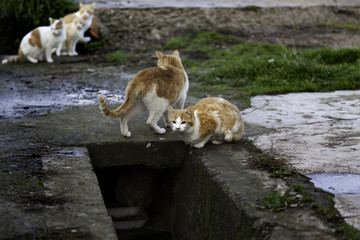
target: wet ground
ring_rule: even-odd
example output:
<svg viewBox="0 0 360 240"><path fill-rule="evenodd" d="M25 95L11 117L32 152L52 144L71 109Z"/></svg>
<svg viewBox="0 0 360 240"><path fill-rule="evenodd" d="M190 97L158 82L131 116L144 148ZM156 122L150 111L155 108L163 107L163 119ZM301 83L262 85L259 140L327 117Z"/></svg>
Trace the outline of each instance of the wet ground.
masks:
<svg viewBox="0 0 360 240"><path fill-rule="evenodd" d="M110 102L122 102L126 84L134 74L122 71L122 66L113 65L105 62L91 61L89 56L76 58L57 58L54 64L41 63L36 65L25 63L16 64L11 66L2 65L0 74L3 86L1 90L0 108L1 106L0 117L3 118L31 116L45 114L71 107L72 106L83 106L93 104L97 104L97 95L100 93L107 97ZM107 89L114 89L111 92Z"/></svg>
<svg viewBox="0 0 360 240"><path fill-rule="evenodd" d="M255 132L249 136L257 146L275 158L284 159L299 172L307 175L316 186L328 192L335 194L336 207L340 209L341 215L346 216L346 221L360 229L360 206L351 199L360 198L360 124L360 112L358 107L360 103L360 91L337 91L326 93L300 93L272 96L255 96L251 102L252 107L242 111L245 121L267 129L266 132Z"/></svg>
<svg viewBox="0 0 360 240"><path fill-rule="evenodd" d="M3 209L2 216L6 215L6 209L16 209L17 202L29 204L28 209L19 209L29 214L26 220L35 219L26 227L30 228L43 224L40 215L46 212L46 217L56 228L58 221L48 210L56 207L58 213L65 209L70 212L77 207L61 197L61 193L55 198L40 198L36 186L45 184L50 194L54 183L68 176L66 171L72 164L71 160L64 168L64 176L49 180L46 176L54 174L59 167L53 157L46 157L49 150L57 155L67 156L71 159L79 157L75 148L57 150L56 146L82 146L92 141L123 141L118 132L118 124L106 119L98 112L96 96L100 93L106 96L112 106L118 106L123 100L126 84L139 69L157 62L150 57L155 48L147 46L150 53L143 54L145 64L140 63L123 65L104 61L104 55L84 55L72 58L66 57L54 58L55 64L40 63L36 64L24 63L9 65L0 65L0 123L2 127L0 145L3 170L2 177L3 195L2 201ZM270 96L259 96L252 100L252 109L248 109L249 99L237 102L240 109L245 110L244 115L247 123L246 137L253 137L259 147L278 157L288 160L297 171L313 177L315 185L336 194L336 204L343 217L355 225L359 224L357 212L359 208L356 194L358 189L358 175L359 113L357 109L359 92L357 92ZM290 27L271 34L257 34L245 36L247 40L256 41L280 42L294 46L356 46L358 34L354 31L305 28L300 31L295 31ZM130 6L147 7L148 2L122 1L101 1L99 5L122 7ZM312 4L338 6L336 1L287 1L287 5ZM212 95L220 94L232 99L241 99L238 92L211 92ZM10 220L8 229L15 229L21 233L16 224L22 223L23 219ZM341 153L339 146L347 150L347 161L340 160L335 153ZM154 139L159 138L147 130L142 133L144 138ZM314 150L316 144L329 150L324 154ZM227 1L216 3L208 1L203 3L205 7L210 7L214 4L227 4ZM262 2L265 6L276 6L281 3L276 1ZM318 101L327 108L315 108L314 101ZM357 2L349 0L341 5L352 6ZM300 101L304 108L302 111L296 111ZM78 217L85 219L85 212L79 211ZM197 100L190 95L187 104ZM86 151L80 149L81 157L86 156ZM334 179L345 184L333 185ZM78 229L64 229L74 234ZM266 118L263 111L257 114L261 109L270 114ZM326 142L319 141L320 134L325 138ZM321 223L318 228L330 230ZM328 165L329 156L336 157ZM222 150L227 151L232 146L225 146ZM304 211L298 214L304 216L309 213ZM310 175L324 172L328 175ZM177 1L171 4L181 4L185 2ZM227 179L229 175L223 174L222 178ZM348 181L355 183L349 187ZM324 166L331 166L326 171ZM21 178L10 178L15 175ZM80 118L85 123L79 123ZM196 97L202 96L197 92ZM37 183L39 175L41 181ZM310 138L313 142L305 140ZM81 131L81 136L76 135ZM87 204L92 206L93 202Z"/></svg>

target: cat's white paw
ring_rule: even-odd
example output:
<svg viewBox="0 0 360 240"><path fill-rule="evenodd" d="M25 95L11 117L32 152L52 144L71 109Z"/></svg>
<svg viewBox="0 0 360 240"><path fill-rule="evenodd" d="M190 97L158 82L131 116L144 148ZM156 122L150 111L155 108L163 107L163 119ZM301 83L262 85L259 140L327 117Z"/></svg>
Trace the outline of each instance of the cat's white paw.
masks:
<svg viewBox="0 0 360 240"><path fill-rule="evenodd" d="M157 131L159 134L163 134L167 131L163 128L159 128L159 130Z"/></svg>
<svg viewBox="0 0 360 240"><path fill-rule="evenodd" d="M69 54L67 55L72 56L77 56L79 54L76 52L69 52Z"/></svg>
<svg viewBox="0 0 360 240"><path fill-rule="evenodd" d="M193 147L197 148L201 148L206 144L202 143L196 143L198 144L194 144Z"/></svg>
<svg viewBox="0 0 360 240"><path fill-rule="evenodd" d="M129 130L128 132L124 134L124 133L121 134L125 137L129 137L127 138L131 137L131 132Z"/></svg>
<svg viewBox="0 0 360 240"><path fill-rule="evenodd" d="M227 142L232 142L233 138L232 135L225 135L224 140Z"/></svg>
<svg viewBox="0 0 360 240"><path fill-rule="evenodd" d="M215 140L214 141L213 139L212 144L217 145L219 145L223 143L223 141Z"/></svg>
<svg viewBox="0 0 360 240"><path fill-rule="evenodd" d="M86 43L92 40L91 39L90 37L86 37L82 39L84 40L83 41Z"/></svg>
<svg viewBox="0 0 360 240"><path fill-rule="evenodd" d="M53 59L47 59L48 64L49 63L53 63L54 62Z"/></svg>

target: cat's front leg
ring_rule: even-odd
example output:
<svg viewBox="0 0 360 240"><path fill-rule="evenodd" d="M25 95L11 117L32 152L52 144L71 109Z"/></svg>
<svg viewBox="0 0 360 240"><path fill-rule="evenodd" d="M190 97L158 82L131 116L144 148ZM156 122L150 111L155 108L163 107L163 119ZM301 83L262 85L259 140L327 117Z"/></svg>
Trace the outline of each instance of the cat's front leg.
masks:
<svg viewBox="0 0 360 240"><path fill-rule="evenodd" d="M209 136L206 136L195 144L194 143L193 147L198 148L202 148L208 141L212 135L207 135Z"/></svg>
<svg viewBox="0 0 360 240"><path fill-rule="evenodd" d="M223 143L223 141L219 140L214 140L213 139L212 144L217 145L219 145Z"/></svg>
<svg viewBox="0 0 360 240"><path fill-rule="evenodd" d="M56 56L58 56L58 58L61 54L62 47L62 43L60 43L57 48L56 51Z"/></svg>
<svg viewBox="0 0 360 240"><path fill-rule="evenodd" d="M51 53L52 49L50 48L51 49L46 49L45 53L46 61L49 63L53 63L53 58L52 60Z"/></svg>
<svg viewBox="0 0 360 240"><path fill-rule="evenodd" d="M37 63L38 61L38 60L29 55L27 55L26 58L32 63Z"/></svg>
<svg viewBox="0 0 360 240"><path fill-rule="evenodd" d="M149 112L149 116L147 120L147 124L159 134L163 134L167 131L163 128L160 128L157 123L161 117L162 115L163 117L164 110L162 109L154 109ZM166 104L165 106L167 106Z"/></svg>
<svg viewBox="0 0 360 240"><path fill-rule="evenodd" d="M126 118L121 118L120 124L120 128L121 132L124 137L131 137L131 133L132 132L128 131L128 127L127 120Z"/></svg>
<svg viewBox="0 0 360 240"><path fill-rule="evenodd" d="M149 126L153 129L159 134L163 134L167 131L163 128L161 128L157 125L151 124L149 122Z"/></svg>
<svg viewBox="0 0 360 240"><path fill-rule="evenodd" d="M165 127L168 127L168 123L166 118L164 113L162 116L162 117L164 124Z"/></svg>

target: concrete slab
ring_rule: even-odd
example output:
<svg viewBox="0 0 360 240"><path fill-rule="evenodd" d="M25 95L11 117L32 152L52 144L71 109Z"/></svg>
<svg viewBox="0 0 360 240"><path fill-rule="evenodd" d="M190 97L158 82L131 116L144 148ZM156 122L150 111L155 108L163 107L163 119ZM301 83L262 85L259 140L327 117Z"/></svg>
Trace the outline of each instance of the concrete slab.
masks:
<svg viewBox="0 0 360 240"><path fill-rule="evenodd" d="M301 93L272 96L257 96L251 99L252 108L243 111L245 122L262 127L268 128L268 132L260 134L253 132L251 137L256 145L269 154L278 158L286 159L296 170L304 174L325 173L360 173L360 112L358 107L360 103L360 91L338 91L329 93ZM353 216L345 219L359 229L358 221L349 220L360 218L360 207L353 202L354 195L344 192L335 192L324 186L325 191L333 192L338 200L336 205L343 216ZM339 201L337 193L342 193ZM350 201L345 200L347 195ZM347 186L347 181L343 182Z"/></svg>

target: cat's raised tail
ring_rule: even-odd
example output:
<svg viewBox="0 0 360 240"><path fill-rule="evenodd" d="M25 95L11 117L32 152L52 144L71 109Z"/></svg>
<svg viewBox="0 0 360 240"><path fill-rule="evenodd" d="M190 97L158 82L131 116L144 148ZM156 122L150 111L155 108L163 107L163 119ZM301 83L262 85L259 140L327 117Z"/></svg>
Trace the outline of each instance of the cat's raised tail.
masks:
<svg viewBox="0 0 360 240"><path fill-rule="evenodd" d="M2 64L12 63L16 62L20 62L23 57L23 53L19 47L18 54L19 55L15 58L11 58L2 60Z"/></svg>
<svg viewBox="0 0 360 240"><path fill-rule="evenodd" d="M107 106L107 103L104 97L100 94L98 96L100 103L100 107L103 114L111 118L117 118L121 117L125 114L133 107L136 102L139 95L140 95L141 91L136 91L138 89L134 89L135 91L128 91L127 89L127 93L125 101L120 107L114 110L110 110Z"/></svg>

